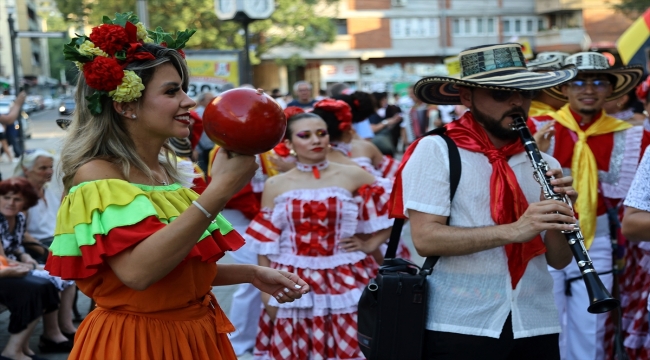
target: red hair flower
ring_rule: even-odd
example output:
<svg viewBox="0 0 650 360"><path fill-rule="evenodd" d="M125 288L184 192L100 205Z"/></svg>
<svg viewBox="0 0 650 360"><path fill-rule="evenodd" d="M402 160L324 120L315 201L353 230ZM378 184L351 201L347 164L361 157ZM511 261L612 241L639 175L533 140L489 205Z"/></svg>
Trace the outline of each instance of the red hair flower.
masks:
<svg viewBox="0 0 650 360"><path fill-rule="evenodd" d="M295 106L290 106L286 108L285 107L284 112L285 116L288 121L291 117L292 117L299 114L305 113L305 112L302 108Z"/></svg>
<svg viewBox="0 0 650 360"><path fill-rule="evenodd" d="M128 36L124 28L120 25L104 24L97 27L94 27L89 37L95 46L101 49L111 56L114 56L116 52L123 50L123 49L128 42Z"/></svg>
<svg viewBox="0 0 650 360"><path fill-rule="evenodd" d="M98 56L90 62L84 64L83 71L86 82L90 87L96 90L109 92L115 90L122 82L124 75L122 68L115 59Z"/></svg>
<svg viewBox="0 0 650 360"><path fill-rule="evenodd" d="M336 100L327 98L318 102L314 106L315 109L321 109L325 111L333 113L339 122L339 129L342 131L346 131L350 129L352 125L352 114L350 106L345 102L341 100Z"/></svg>
<svg viewBox="0 0 650 360"><path fill-rule="evenodd" d="M276 146L273 149L276 154L281 157L288 157L290 154L290 150L283 141Z"/></svg>
<svg viewBox="0 0 650 360"><path fill-rule="evenodd" d="M646 103L647 98L650 88L650 77L647 78L647 79L637 86L636 91L636 95L639 101Z"/></svg>

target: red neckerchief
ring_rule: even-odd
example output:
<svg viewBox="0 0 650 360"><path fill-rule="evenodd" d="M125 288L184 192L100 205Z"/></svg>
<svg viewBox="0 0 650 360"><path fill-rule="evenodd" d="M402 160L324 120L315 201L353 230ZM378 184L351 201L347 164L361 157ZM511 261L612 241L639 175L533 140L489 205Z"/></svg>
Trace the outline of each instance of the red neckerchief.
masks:
<svg viewBox="0 0 650 360"><path fill-rule="evenodd" d="M484 154L492 165L492 172L490 182L490 202L492 218L497 225L515 223L523 214L529 205L519 185L516 177L507 161L509 157L524 151L523 146L519 141L514 142L499 149L495 148L483 128L474 119L470 112L466 112L460 119L447 125L446 135L453 139L457 146L466 150ZM535 257L544 253L546 249L540 234L529 242L509 244L505 246L512 287L514 289L523 275L529 261ZM404 155L396 176L390 202L391 210L390 216L404 218L404 210L401 173L419 141L415 141L407 150Z"/></svg>

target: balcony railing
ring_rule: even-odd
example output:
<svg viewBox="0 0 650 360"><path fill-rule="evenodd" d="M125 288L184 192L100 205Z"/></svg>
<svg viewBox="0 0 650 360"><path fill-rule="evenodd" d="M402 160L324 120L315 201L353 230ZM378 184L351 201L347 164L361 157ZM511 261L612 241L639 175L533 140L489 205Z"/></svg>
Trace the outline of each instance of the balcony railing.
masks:
<svg viewBox="0 0 650 360"><path fill-rule="evenodd" d="M588 38L584 28L567 28L563 29L552 29L539 31L536 36L536 47L550 48L553 47L563 48L572 45L582 48L589 44L585 44Z"/></svg>
<svg viewBox="0 0 650 360"><path fill-rule="evenodd" d="M582 0L536 0L535 6L535 10L537 14L542 14L555 12L562 11L577 10L582 9Z"/></svg>

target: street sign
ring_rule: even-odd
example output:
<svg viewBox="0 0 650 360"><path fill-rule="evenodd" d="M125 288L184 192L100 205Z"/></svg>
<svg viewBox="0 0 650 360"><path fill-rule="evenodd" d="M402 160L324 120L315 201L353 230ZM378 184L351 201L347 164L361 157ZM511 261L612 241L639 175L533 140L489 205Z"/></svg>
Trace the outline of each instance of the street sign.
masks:
<svg viewBox="0 0 650 360"><path fill-rule="evenodd" d="M67 32L46 32L24 31L17 31L16 33L16 37L27 38L65 38L67 34L65 33Z"/></svg>

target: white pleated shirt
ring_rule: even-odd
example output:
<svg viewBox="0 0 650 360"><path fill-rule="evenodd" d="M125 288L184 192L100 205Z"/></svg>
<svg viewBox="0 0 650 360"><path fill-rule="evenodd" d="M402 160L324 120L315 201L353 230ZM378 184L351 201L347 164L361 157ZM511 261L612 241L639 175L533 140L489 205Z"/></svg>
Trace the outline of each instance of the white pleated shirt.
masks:
<svg viewBox="0 0 650 360"><path fill-rule="evenodd" d="M509 313L511 312L514 338L521 338L561 332L553 295L553 280L547 269L547 263L544 255L537 256L530 261L516 288L512 289L505 248L499 247L463 256L441 257L428 278L429 287L427 329L437 331L498 338ZM405 216L408 216L408 209L441 216L450 216L450 226L473 228L496 225L490 214L490 177L493 169L486 156L459 148L462 166L461 179L452 204L449 199L449 167L448 148L446 142L438 136L430 136L421 140L402 172ZM508 161L529 203L538 202L540 197L540 187L533 177L532 166L524 152L511 157ZM559 162L550 156L542 154L552 168L560 168Z"/></svg>

